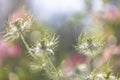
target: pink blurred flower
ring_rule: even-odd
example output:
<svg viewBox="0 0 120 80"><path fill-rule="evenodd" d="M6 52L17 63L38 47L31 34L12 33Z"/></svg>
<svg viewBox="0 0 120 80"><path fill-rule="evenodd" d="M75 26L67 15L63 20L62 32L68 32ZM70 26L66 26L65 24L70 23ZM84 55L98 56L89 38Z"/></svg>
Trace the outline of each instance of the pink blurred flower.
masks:
<svg viewBox="0 0 120 80"><path fill-rule="evenodd" d="M106 19L108 19L110 21L114 21L118 20L118 19L120 15L118 10L117 9L117 8L112 7L110 8L106 11Z"/></svg>
<svg viewBox="0 0 120 80"><path fill-rule="evenodd" d="M0 66L2 66L5 59L6 60L8 58L16 58L21 56L23 52L23 50L21 46L17 44L15 44L11 45L11 44L5 41L1 41L0 44Z"/></svg>
<svg viewBox="0 0 120 80"><path fill-rule="evenodd" d="M21 19L25 17L26 15L24 8L25 7L23 7L19 9L14 12L10 17L9 21L12 23L16 22L18 19Z"/></svg>
<svg viewBox="0 0 120 80"><path fill-rule="evenodd" d="M103 18L104 20L105 16L106 18L105 11L99 11L92 14L92 16L93 22L100 23Z"/></svg>
<svg viewBox="0 0 120 80"><path fill-rule="evenodd" d="M65 61L63 68L63 72L64 74L68 74L72 72L79 66L83 64L86 64L87 61L87 57L85 55L79 54L73 54L69 56L68 56L66 60Z"/></svg>
<svg viewBox="0 0 120 80"><path fill-rule="evenodd" d="M103 63L109 61L111 61L109 60L113 57L111 56L118 55L119 54L120 56L120 46L112 46L107 48L106 48L103 53L102 61L101 62Z"/></svg>
<svg viewBox="0 0 120 80"><path fill-rule="evenodd" d="M0 43L0 58L3 58L1 59L5 58L6 54L7 54L7 50L9 46L7 42L3 41L1 42Z"/></svg>
<svg viewBox="0 0 120 80"><path fill-rule="evenodd" d="M8 57L13 58L21 56L23 52L22 47L19 45L12 45L12 46L8 48Z"/></svg>
<svg viewBox="0 0 120 80"><path fill-rule="evenodd" d="M115 7L110 7L104 10L93 13L92 18L93 18L93 22L100 23L101 25L101 22L105 20L106 21L110 22L114 22L120 19L120 14L119 10Z"/></svg>
<svg viewBox="0 0 120 80"><path fill-rule="evenodd" d="M7 42L3 41L1 41L0 44L0 65L1 67L3 62L7 56L7 50L9 46Z"/></svg>

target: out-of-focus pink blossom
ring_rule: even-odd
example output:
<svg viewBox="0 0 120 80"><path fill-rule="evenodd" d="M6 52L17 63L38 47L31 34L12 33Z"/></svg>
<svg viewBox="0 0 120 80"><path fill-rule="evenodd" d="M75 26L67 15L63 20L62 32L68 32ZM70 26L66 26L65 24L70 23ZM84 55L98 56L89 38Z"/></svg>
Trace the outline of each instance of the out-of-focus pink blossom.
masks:
<svg viewBox="0 0 120 80"><path fill-rule="evenodd" d="M17 11L18 12L13 13L11 17L10 16L10 21L14 22L15 20L20 18L22 16L21 12Z"/></svg>
<svg viewBox="0 0 120 80"><path fill-rule="evenodd" d="M7 50L9 46L7 42L5 41L1 41L0 44L0 65L1 67L3 62L7 56Z"/></svg>
<svg viewBox="0 0 120 80"><path fill-rule="evenodd" d="M14 12L10 17L9 21L12 23L13 23L19 19L21 19L25 17L26 15L25 10L23 8L23 7L19 9Z"/></svg>
<svg viewBox="0 0 120 80"><path fill-rule="evenodd" d="M94 22L98 24L100 23L101 25L101 20L105 18L106 14L105 16L105 11L99 11L97 12L92 14L93 23Z"/></svg>
<svg viewBox="0 0 120 80"><path fill-rule="evenodd" d="M120 14L119 10L115 7L112 7L108 8L104 10L93 13L92 17L93 17L94 22L102 24L99 22L105 21L103 20L110 22L114 22L120 19Z"/></svg>
<svg viewBox="0 0 120 80"><path fill-rule="evenodd" d="M7 54L7 50L9 46L7 42L3 41L1 42L0 43L0 59L4 59L5 58Z"/></svg>
<svg viewBox="0 0 120 80"><path fill-rule="evenodd" d="M23 51L21 46L19 45L14 45L8 48L8 57L14 58L22 55Z"/></svg>
<svg viewBox="0 0 120 80"><path fill-rule="evenodd" d="M113 8L109 8L106 12L106 18L110 21L114 21L118 20L119 16L120 16L119 11L115 8L111 7Z"/></svg>
<svg viewBox="0 0 120 80"><path fill-rule="evenodd" d="M23 51L22 47L20 45L16 44L11 45L11 44L5 41L1 41L0 44L0 66L2 66L5 59L6 60L8 58L13 58L20 57L22 55Z"/></svg>
<svg viewBox="0 0 120 80"><path fill-rule="evenodd" d="M79 54L73 54L69 56L65 61L63 68L63 73L66 74L71 72L75 70L79 65L84 64L87 62L87 57L85 55Z"/></svg>
<svg viewBox="0 0 120 80"><path fill-rule="evenodd" d="M102 63L109 61L111 60L109 59L111 59L113 55L118 55L119 54L120 56L120 46L111 46L113 47L109 47L104 50L102 59Z"/></svg>

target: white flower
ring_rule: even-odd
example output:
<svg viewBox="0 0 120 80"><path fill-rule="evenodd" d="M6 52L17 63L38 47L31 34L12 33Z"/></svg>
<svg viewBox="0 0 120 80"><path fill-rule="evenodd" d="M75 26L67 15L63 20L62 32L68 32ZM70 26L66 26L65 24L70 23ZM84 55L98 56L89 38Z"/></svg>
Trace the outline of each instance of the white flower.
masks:
<svg viewBox="0 0 120 80"><path fill-rule="evenodd" d="M54 51L51 49L47 48L46 50L51 53L54 54Z"/></svg>
<svg viewBox="0 0 120 80"><path fill-rule="evenodd" d="M104 80L104 74L100 73L101 74L97 74L97 77Z"/></svg>

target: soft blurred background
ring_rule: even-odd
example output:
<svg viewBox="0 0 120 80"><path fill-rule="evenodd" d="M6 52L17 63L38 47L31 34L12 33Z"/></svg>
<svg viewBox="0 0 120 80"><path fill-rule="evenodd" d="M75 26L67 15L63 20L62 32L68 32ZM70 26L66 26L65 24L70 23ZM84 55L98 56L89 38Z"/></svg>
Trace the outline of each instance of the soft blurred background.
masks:
<svg viewBox="0 0 120 80"><path fill-rule="evenodd" d="M37 28L29 34L28 42L36 41L37 37L39 36L39 32L36 31L39 30L39 26L44 26L51 31L57 33L55 34L60 35L59 44L59 45L55 52L55 60L53 60L55 67L62 66L62 71L65 76L68 80L83 80L82 74L83 75L88 75L88 66L87 68L90 59L88 55L81 54L76 50L74 46L77 44L77 40L81 32L86 31L91 33L94 35L100 35L99 39L104 38L106 43L104 50L103 51L102 50L100 55L98 55L97 60L93 62L94 66L98 66L104 63L109 62L112 67L113 65L113 71L115 75L120 76L120 40L120 9L119 11L120 5L119 6L120 0L0 0L0 31L3 32L7 27L8 20L13 20L24 15L24 11L20 8L25 7L28 12L32 15L35 20L36 25L35 23L32 27L37 26ZM36 72L32 72L28 69L29 65L26 66L27 62L28 62L24 53L24 48L20 42L16 41L13 43L4 42L1 38L0 47L0 69L0 80L49 80L46 76L42 75L41 76L41 71ZM3 68L4 65L7 68ZM4 35L0 34L1 37ZM6 59L8 59L9 60L7 62ZM9 61L10 58L11 61ZM6 56L7 53L7 58ZM10 76L8 77L5 76Z"/></svg>

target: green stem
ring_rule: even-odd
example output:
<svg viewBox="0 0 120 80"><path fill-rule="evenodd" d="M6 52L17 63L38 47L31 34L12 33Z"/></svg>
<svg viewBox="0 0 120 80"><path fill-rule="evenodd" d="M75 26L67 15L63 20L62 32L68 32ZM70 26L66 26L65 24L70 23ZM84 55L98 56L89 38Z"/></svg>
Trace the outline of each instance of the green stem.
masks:
<svg viewBox="0 0 120 80"><path fill-rule="evenodd" d="M94 59L92 57L90 60L90 70L92 73L94 66L93 68L93 63Z"/></svg>
<svg viewBox="0 0 120 80"><path fill-rule="evenodd" d="M22 31L20 31L21 36L20 34L21 39L27 50L28 51L30 52L28 52L32 57L33 58L39 63L40 63L39 59L36 57L30 49L30 48L23 35Z"/></svg>
<svg viewBox="0 0 120 80"><path fill-rule="evenodd" d="M34 54L30 51L30 47L29 46L24 38L23 34L21 32L20 38L21 36L22 41L24 44L26 48L29 52L32 57L36 59L37 59Z"/></svg>
<svg viewBox="0 0 120 80"><path fill-rule="evenodd" d="M53 63L47 54L45 52L45 55L50 64L53 68L55 72L56 72L58 77L60 78L58 79L62 78L55 67ZM63 78L62 80L64 80Z"/></svg>
<svg viewBox="0 0 120 80"><path fill-rule="evenodd" d="M92 72L94 68L93 61L94 63L94 57L91 57L90 60L90 71ZM91 48L90 50L93 55L93 50Z"/></svg>

